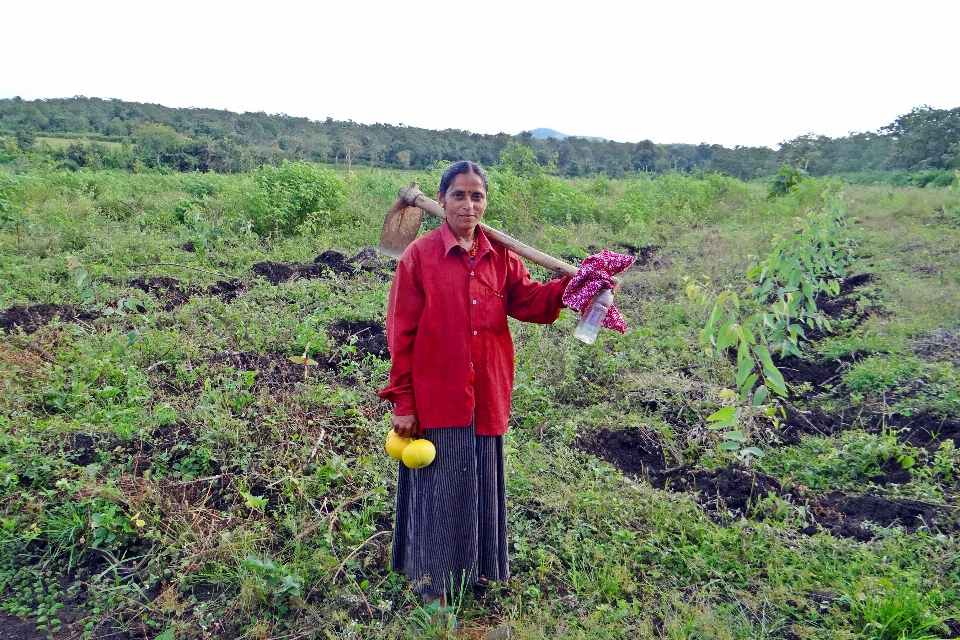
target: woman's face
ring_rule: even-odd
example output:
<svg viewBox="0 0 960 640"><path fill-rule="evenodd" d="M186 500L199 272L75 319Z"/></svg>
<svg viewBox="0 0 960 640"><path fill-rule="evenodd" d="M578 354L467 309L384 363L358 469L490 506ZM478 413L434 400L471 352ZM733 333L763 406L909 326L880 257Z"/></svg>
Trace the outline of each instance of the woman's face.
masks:
<svg viewBox="0 0 960 640"><path fill-rule="evenodd" d="M480 223L487 205L487 193L482 178L475 173L465 173L456 176L445 194L438 194L438 200L444 207L449 225L459 239L472 237L476 226Z"/></svg>

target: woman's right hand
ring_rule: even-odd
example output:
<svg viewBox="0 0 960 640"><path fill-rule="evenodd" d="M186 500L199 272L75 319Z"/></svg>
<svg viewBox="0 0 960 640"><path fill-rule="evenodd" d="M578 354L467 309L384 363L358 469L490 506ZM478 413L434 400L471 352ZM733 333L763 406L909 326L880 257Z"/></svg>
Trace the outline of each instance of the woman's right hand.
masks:
<svg viewBox="0 0 960 640"><path fill-rule="evenodd" d="M420 429L417 416L415 415L402 415L404 416L393 415L391 420L393 431L401 437L412 437L420 434Z"/></svg>

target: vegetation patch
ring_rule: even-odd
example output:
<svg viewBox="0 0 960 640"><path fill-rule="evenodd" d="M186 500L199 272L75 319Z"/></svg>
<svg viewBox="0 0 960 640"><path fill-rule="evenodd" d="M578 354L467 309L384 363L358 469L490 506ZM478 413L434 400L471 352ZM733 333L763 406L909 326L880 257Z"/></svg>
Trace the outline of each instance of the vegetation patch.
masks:
<svg viewBox="0 0 960 640"><path fill-rule="evenodd" d="M393 264L373 252L384 214L400 186L416 181L435 189L437 167L399 171L281 165L253 173L175 173L168 166L190 163L186 135L137 124L128 128L143 167L115 171L106 151L97 170L87 141L70 170L50 164L53 152L17 152L3 185L0 275L0 632L28 637L145 638L478 637L507 626L516 638L716 637L729 638L957 637L960 600L956 590L960 416L955 405L958 255L931 249L960 242L959 232L939 210L957 206L956 192L932 187L847 187L809 174L768 201L771 185L703 174L560 177L550 158L513 148L490 172L501 206L489 219L524 241L575 262L605 246L637 257L616 295L630 329L625 335L605 331L591 347L570 338L578 318L565 311L553 326L512 323L517 367L510 428L505 439L511 580L457 595L458 631L444 626L389 566L396 463L382 452L389 408L376 394L389 375L384 316ZM250 204L285 213L284 226L254 228ZM343 188L335 206L307 198L323 180ZM243 149L211 150L210 163L246 162ZM851 247L856 261L833 273L834 249ZM686 294L691 281L714 297L706 307ZM834 244L812 243L816 224ZM724 309L702 341L717 303ZM936 276L916 271L922 264L937 264ZM537 281L552 274L531 266ZM295 154L294 139L277 148Z"/></svg>

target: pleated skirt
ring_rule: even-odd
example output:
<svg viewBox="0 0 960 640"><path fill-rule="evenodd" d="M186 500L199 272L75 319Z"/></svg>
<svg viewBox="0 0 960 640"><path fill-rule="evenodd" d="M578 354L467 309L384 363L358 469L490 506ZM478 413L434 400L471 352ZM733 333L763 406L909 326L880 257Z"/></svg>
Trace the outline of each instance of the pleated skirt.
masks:
<svg viewBox="0 0 960 640"><path fill-rule="evenodd" d="M421 594L451 593L451 583L455 589L476 584L481 577L494 582L509 578L503 445L503 436L475 436L473 426L425 429L422 436L435 444L437 454L433 463L422 469L409 469L400 463L391 566L409 577L414 591Z"/></svg>

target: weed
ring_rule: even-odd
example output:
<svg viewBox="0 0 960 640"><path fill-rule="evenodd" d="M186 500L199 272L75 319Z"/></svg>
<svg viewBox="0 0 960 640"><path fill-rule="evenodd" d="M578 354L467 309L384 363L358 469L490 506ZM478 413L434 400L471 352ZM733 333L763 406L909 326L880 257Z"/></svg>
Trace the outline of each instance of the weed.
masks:
<svg viewBox="0 0 960 640"><path fill-rule="evenodd" d="M858 584L856 590L844 595L843 600L850 608L854 630L868 640L925 640L938 638L949 631L945 624L946 618L936 615L933 610L942 605L942 595L936 591L927 591L916 585L882 579L876 584Z"/></svg>

